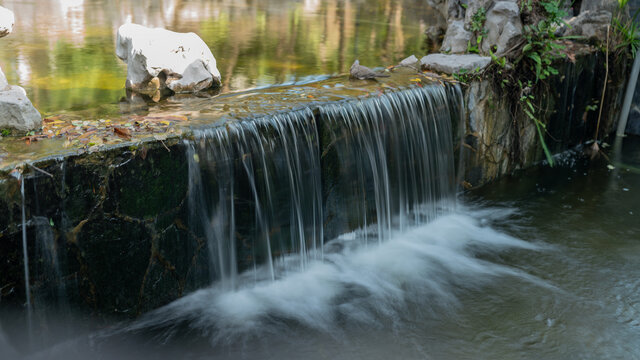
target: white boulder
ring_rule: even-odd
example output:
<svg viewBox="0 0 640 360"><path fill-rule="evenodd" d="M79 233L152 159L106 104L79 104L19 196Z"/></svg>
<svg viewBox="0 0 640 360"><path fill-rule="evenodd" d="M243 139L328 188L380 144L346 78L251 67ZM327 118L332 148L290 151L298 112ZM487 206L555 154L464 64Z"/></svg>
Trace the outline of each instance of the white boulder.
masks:
<svg viewBox="0 0 640 360"><path fill-rule="evenodd" d="M7 79L2 70L1 68L0 71L0 91L7 89L9 86Z"/></svg>
<svg viewBox="0 0 640 360"><path fill-rule="evenodd" d="M484 25L487 30L487 34L482 43L482 49L484 53L489 53L495 45L496 48L495 53L500 56L506 52L522 37L523 31L523 26L520 17L520 10L518 4L510 1L500 1L495 3L493 7L487 12L486 20Z"/></svg>
<svg viewBox="0 0 640 360"><path fill-rule="evenodd" d="M10 10L1 6L0 7L0 38L9 35L13 31L13 27L15 22L14 13Z"/></svg>
<svg viewBox="0 0 640 360"><path fill-rule="evenodd" d="M42 119L40 113L35 109L30 101L27 97L24 89L18 86L5 86L0 92L0 129L12 129L25 132L38 129L42 126Z"/></svg>
<svg viewBox="0 0 640 360"><path fill-rule="evenodd" d="M583 37L587 40L595 41L603 43L606 42L607 36L607 27L611 25L612 13L604 10L596 10L592 11L581 12L578 16L573 18L568 21L568 26L563 34L566 36L579 36Z"/></svg>
<svg viewBox="0 0 640 360"><path fill-rule="evenodd" d="M587 11L596 11L601 10L608 11L612 13L616 11L619 5L617 0L583 0L581 4L580 10L580 14L581 14Z"/></svg>
<svg viewBox="0 0 640 360"><path fill-rule="evenodd" d="M473 34L469 31L465 29L465 25L463 20L450 20L448 25L441 49L442 52L457 53L465 53L467 50L469 41L471 41Z"/></svg>
<svg viewBox="0 0 640 360"><path fill-rule="evenodd" d="M443 54L431 54L421 58L421 64L423 69L450 74L458 73L463 70L467 72L480 71L485 69L491 62L491 57L485 57L474 54L451 55Z"/></svg>
<svg viewBox="0 0 640 360"><path fill-rule="evenodd" d="M412 55L402 60L399 64L399 66L406 67L416 67L416 65L419 65L420 60L414 55Z"/></svg>
<svg viewBox="0 0 640 360"><path fill-rule="evenodd" d="M209 48L199 36L194 33L179 33L160 28L149 28L135 24L125 24L120 27L117 34L116 54L119 58L127 63L128 70L126 87L136 92L152 94L159 90L167 88L177 93L186 93L195 92L221 85L221 77L216 65L216 61Z"/></svg>

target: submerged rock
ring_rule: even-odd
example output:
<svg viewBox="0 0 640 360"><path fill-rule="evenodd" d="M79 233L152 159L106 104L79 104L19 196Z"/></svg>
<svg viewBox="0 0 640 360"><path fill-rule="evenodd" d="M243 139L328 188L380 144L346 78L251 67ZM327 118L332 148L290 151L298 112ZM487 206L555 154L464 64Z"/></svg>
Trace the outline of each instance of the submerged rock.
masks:
<svg viewBox="0 0 640 360"><path fill-rule="evenodd" d="M593 11L589 11L581 12L578 16L573 18L568 21L568 26L564 31L563 35L568 36L581 36L588 40L602 42L606 42L607 36L607 26L611 25L612 13L604 10L595 10Z"/></svg>
<svg viewBox="0 0 640 360"><path fill-rule="evenodd" d="M117 34L116 55L127 64L128 69L126 87L137 92L151 94L164 89L169 89L177 93L191 93L219 86L221 82L221 77L216 65L216 61L208 46L196 33L179 33L159 28L149 28L135 24L125 24L120 27Z"/></svg>
<svg viewBox="0 0 640 360"><path fill-rule="evenodd" d="M469 41L471 41L473 34L469 31L465 29L464 22L463 20L453 20L449 21L441 49L441 51L445 52L456 53L465 53L467 50Z"/></svg>
<svg viewBox="0 0 640 360"><path fill-rule="evenodd" d="M450 74L457 73L463 70L467 71L482 70L486 68L491 62L491 58L473 54L452 55L442 54L430 54L421 59L422 69L435 71Z"/></svg>
<svg viewBox="0 0 640 360"><path fill-rule="evenodd" d="M8 35L13 31L14 21L15 23L14 13L10 10L1 6L0 7L0 38Z"/></svg>

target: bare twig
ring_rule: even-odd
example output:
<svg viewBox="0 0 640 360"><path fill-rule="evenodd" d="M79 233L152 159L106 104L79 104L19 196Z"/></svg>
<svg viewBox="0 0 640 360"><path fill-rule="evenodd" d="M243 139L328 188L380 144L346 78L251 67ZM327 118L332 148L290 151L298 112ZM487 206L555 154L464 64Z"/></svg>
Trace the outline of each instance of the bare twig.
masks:
<svg viewBox="0 0 640 360"><path fill-rule="evenodd" d="M594 139L594 149L598 148L597 142L599 133L599 129L603 110L606 91L607 84L608 80L609 56L609 32L611 26L607 25L607 38L606 47L605 70L605 76L603 89L601 99L596 131Z"/></svg>
<svg viewBox="0 0 640 360"><path fill-rule="evenodd" d="M26 164L35 170L52 178L55 176L50 173L35 166L35 165L28 163Z"/></svg>
<svg viewBox="0 0 640 360"><path fill-rule="evenodd" d="M169 153L170 151L170 150L162 140L160 140L161 143L165 148Z"/></svg>

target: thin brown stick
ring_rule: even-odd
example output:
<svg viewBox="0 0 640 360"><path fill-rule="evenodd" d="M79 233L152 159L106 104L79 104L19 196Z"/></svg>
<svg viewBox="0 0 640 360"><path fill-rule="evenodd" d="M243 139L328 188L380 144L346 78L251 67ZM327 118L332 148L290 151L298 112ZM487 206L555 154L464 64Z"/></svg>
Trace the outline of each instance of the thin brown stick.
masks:
<svg viewBox="0 0 640 360"><path fill-rule="evenodd" d="M26 164L35 170L52 178L54 178L54 175L33 165L33 164L28 163Z"/></svg>
<svg viewBox="0 0 640 360"><path fill-rule="evenodd" d="M609 55L609 32L611 26L607 25L607 37L606 48L605 71L605 78L600 105L599 114L598 118L596 131L594 139L594 142L597 143L599 133L599 129L603 110L606 91L607 84L608 80Z"/></svg>
<svg viewBox="0 0 640 360"><path fill-rule="evenodd" d="M161 143L168 152L170 152L170 150L162 140L160 140Z"/></svg>

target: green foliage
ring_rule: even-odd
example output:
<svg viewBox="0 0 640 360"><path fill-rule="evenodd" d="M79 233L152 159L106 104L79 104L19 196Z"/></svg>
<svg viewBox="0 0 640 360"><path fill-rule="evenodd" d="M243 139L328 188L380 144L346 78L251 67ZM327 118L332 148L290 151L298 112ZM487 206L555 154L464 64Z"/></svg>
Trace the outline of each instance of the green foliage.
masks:
<svg viewBox="0 0 640 360"><path fill-rule="evenodd" d="M629 0L618 0L619 9L621 10L628 4Z"/></svg>
<svg viewBox="0 0 640 360"><path fill-rule="evenodd" d="M525 83L523 83L518 79L518 86L522 89L520 99L521 106L523 111L527 116L535 125L545 156L550 166L554 167L554 161L551 153L549 150L544 137L544 132L546 129L546 124L540 121L536 115L536 110L533 104L535 97L530 93L533 85L532 80Z"/></svg>
<svg viewBox="0 0 640 360"><path fill-rule="evenodd" d="M8 129L2 129L1 131L0 129L0 134L5 137L10 135L11 133L12 132Z"/></svg>
<svg viewBox="0 0 640 360"><path fill-rule="evenodd" d="M553 62L558 59L565 56L560 50L564 49L564 46L556 43L557 38L555 32L558 27L564 24L562 18L566 16L566 12L561 9L561 4L562 0L552 0L548 1L541 1L540 4L546 12L546 18L541 20L537 24L525 25L524 30L525 45L522 49L522 56L520 61L525 61L525 67L534 72L536 76L536 82L543 80L552 75L557 75L558 71L553 66Z"/></svg>
<svg viewBox="0 0 640 360"><path fill-rule="evenodd" d="M474 70L470 71L467 69L462 68L459 72L451 74L456 81L467 84L469 83L480 76L480 68L475 68Z"/></svg>
<svg viewBox="0 0 640 360"><path fill-rule="evenodd" d="M472 20L470 26L470 31L473 32L475 39L469 40L467 50L470 53L480 53L480 47L484 37L487 33L487 30L483 27L486 20L486 10L484 7L480 7L472 17Z"/></svg>
<svg viewBox="0 0 640 360"><path fill-rule="evenodd" d="M542 11L543 18L536 23L524 25L524 38L525 42L520 57L515 60L514 64L526 74L534 74L535 78L525 81L518 80L516 85L519 92L519 103L522 111L535 125L543 151L550 166L554 166L554 162L545 140L546 125L539 118L539 113L533 105L534 96L532 94L533 90L539 82L559 73L553 65L555 61L566 56L563 52L564 46L558 43L555 33L558 28L566 23L562 19L568 15L562 8L563 0L543 0L535 3L531 0L521 1L521 8L530 12L537 10ZM505 62L493 56L495 62ZM503 80L502 86L511 85Z"/></svg>
<svg viewBox="0 0 640 360"><path fill-rule="evenodd" d="M640 47L640 38L638 34L640 30L636 21L640 11L640 10L637 10L630 20L626 21L621 20L619 16L614 17L612 20L614 32L616 33L618 40L618 44L614 47L617 49L629 48L631 52L631 56L635 58L637 52ZM619 4L623 2L626 6L626 1L619 0ZM620 8L624 7L624 5Z"/></svg>
<svg viewBox="0 0 640 360"><path fill-rule="evenodd" d="M509 79L505 76L507 72L507 60L505 56L499 57L496 55L491 51L489 53L492 59L492 64L494 64L498 67L497 74L500 76L501 80L501 84L500 84L503 89L509 85L510 83Z"/></svg>
<svg viewBox="0 0 640 360"><path fill-rule="evenodd" d="M522 0L520 6L521 4L520 8L521 12L525 11L532 12L533 10L533 5L532 0Z"/></svg>

